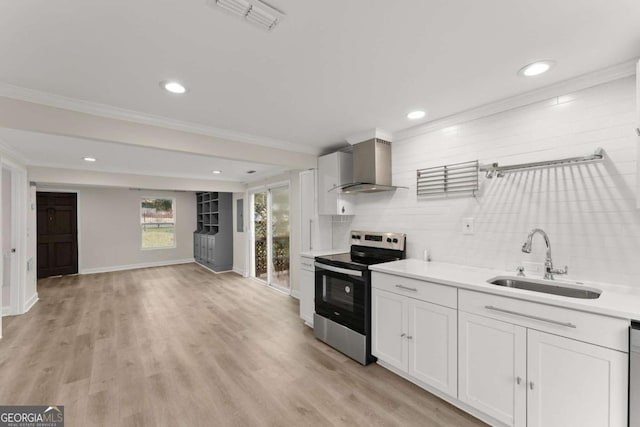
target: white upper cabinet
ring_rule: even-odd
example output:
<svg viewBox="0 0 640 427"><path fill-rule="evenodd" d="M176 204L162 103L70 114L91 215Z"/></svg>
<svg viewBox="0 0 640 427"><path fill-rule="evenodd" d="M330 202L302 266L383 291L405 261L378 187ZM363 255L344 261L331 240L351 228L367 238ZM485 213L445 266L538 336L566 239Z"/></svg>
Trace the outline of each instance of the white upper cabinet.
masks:
<svg viewBox="0 0 640 427"><path fill-rule="evenodd" d="M318 213L321 215L354 215L354 208L352 196L343 194L338 190L329 191L336 187L353 181L353 162L351 153L335 152L318 158Z"/></svg>

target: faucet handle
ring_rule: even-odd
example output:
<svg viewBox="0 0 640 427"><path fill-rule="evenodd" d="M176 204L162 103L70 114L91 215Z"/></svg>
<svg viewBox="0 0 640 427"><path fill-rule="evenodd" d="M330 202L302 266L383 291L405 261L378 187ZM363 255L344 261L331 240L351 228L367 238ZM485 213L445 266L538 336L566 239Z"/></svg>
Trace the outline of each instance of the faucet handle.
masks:
<svg viewBox="0 0 640 427"><path fill-rule="evenodd" d="M550 273L555 274L567 274L568 272L568 266L565 265L563 269L551 269Z"/></svg>
<svg viewBox="0 0 640 427"><path fill-rule="evenodd" d="M525 268L522 266L518 266L516 269L518 277L519 276L524 277L525 275L524 270L525 272Z"/></svg>

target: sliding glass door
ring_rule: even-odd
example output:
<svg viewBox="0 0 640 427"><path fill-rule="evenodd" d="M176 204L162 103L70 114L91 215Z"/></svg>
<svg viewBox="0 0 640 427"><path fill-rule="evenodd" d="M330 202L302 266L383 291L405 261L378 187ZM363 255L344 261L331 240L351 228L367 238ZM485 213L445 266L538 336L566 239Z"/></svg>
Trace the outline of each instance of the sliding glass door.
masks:
<svg viewBox="0 0 640 427"><path fill-rule="evenodd" d="M268 217L268 192L253 193L252 203L253 209L253 228L254 232L253 247L254 258L253 267L254 265L253 274L254 277L264 281L268 281Z"/></svg>
<svg viewBox="0 0 640 427"><path fill-rule="evenodd" d="M289 293L290 287L290 235L289 212L289 185L280 185L251 193L252 240L251 244L253 265L252 276L263 281L269 285Z"/></svg>

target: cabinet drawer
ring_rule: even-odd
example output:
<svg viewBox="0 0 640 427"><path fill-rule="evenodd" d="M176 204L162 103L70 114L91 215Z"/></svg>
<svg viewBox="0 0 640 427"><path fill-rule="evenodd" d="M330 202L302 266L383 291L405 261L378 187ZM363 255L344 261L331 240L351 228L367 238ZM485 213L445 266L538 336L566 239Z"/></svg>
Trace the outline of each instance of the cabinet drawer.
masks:
<svg viewBox="0 0 640 427"><path fill-rule="evenodd" d="M500 296L464 290L459 290L459 310L554 334L626 352L628 351L628 329L630 323L626 320L531 302Z"/></svg>
<svg viewBox="0 0 640 427"><path fill-rule="evenodd" d="M372 287L402 295L452 308L457 308L457 288L436 284L429 282L393 275L377 272L372 272Z"/></svg>
<svg viewBox="0 0 640 427"><path fill-rule="evenodd" d="M309 257L301 256L300 261L300 265L301 269L309 271L315 271L314 263L314 259L313 257Z"/></svg>

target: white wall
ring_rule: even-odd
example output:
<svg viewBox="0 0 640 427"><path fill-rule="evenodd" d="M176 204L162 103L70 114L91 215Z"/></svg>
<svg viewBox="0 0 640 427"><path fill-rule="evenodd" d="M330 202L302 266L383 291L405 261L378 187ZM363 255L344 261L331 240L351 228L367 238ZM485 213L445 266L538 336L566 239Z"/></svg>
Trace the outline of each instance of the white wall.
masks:
<svg viewBox="0 0 640 427"><path fill-rule="evenodd" d="M501 269L512 270L523 261L543 262L544 246L538 236L531 255L523 254L520 249L530 228L541 226L550 236L556 266L569 265L570 277L640 286L640 271L636 268L640 247L640 212L636 208L635 194L636 176L636 106L634 77L629 77L552 99L393 143L393 183L410 189L387 193L357 195L356 214L350 228L405 232L408 236L408 257L421 258L424 249L429 247L434 260ZM606 150L605 162L510 173L500 179L480 179L481 191L477 199L468 197L418 201L416 195L416 169L478 159L483 163L509 164L591 154L599 146ZM475 235L462 235L462 218L475 217Z"/></svg>
<svg viewBox="0 0 640 427"><path fill-rule="evenodd" d="M79 273L87 273L132 267L193 260L193 232L196 227L196 200L194 192L187 192L132 190L123 188L86 187L68 188L78 192ZM141 250L140 202L143 197L170 197L176 199L176 248L147 250ZM50 189L38 186L38 191L64 191L64 188Z"/></svg>

